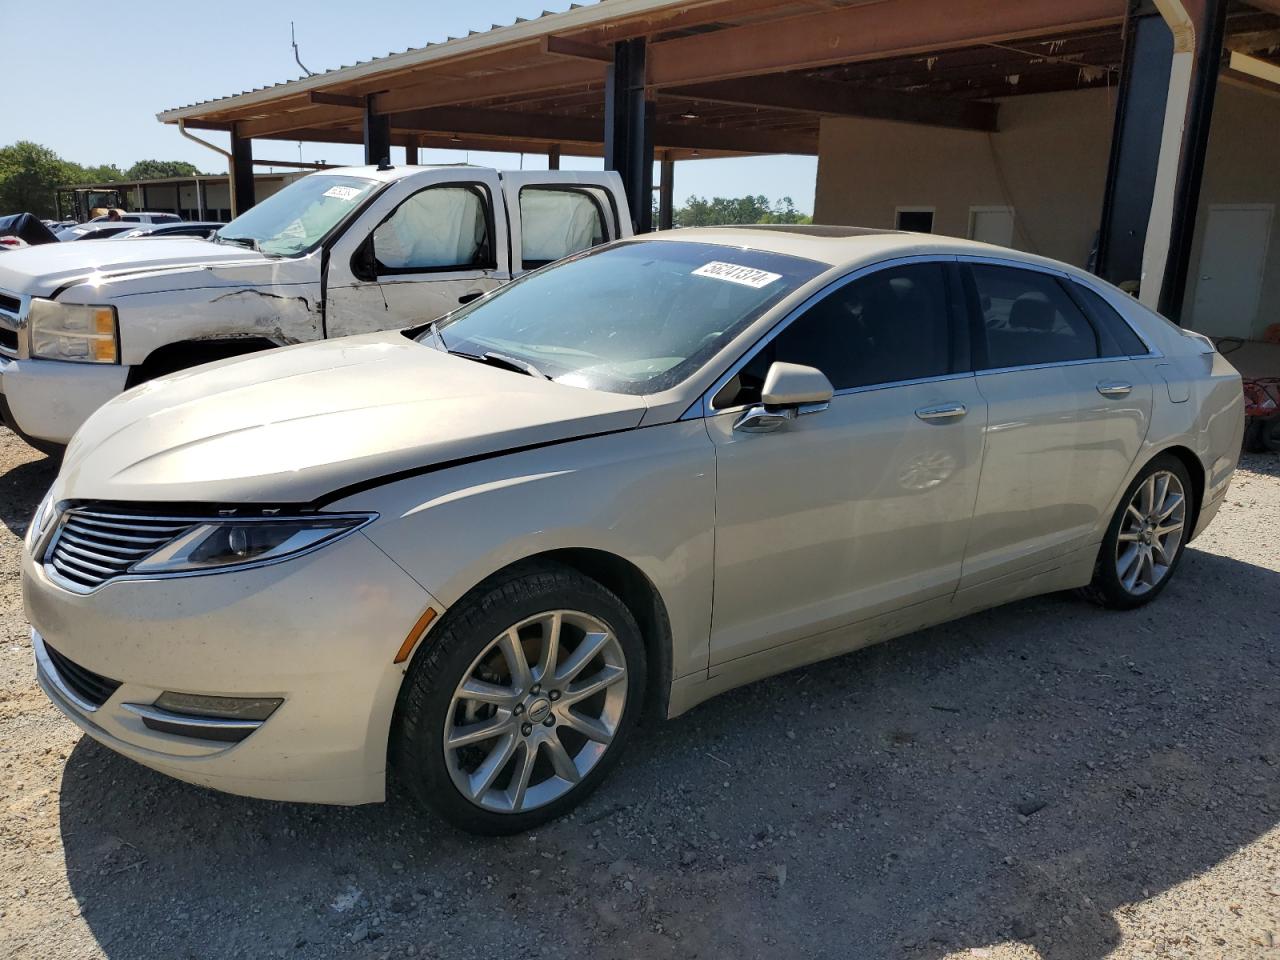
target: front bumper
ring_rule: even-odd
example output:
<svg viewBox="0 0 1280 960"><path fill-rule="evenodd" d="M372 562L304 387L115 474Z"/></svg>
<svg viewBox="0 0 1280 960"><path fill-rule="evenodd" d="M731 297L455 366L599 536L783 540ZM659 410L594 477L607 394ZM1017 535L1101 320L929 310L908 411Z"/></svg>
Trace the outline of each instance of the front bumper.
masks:
<svg viewBox="0 0 1280 960"><path fill-rule="evenodd" d="M76 363L47 360L14 359L0 355L0 395L3 399L5 421L18 435L51 444L65 445L83 422L99 407L125 390L129 367L117 364Z"/></svg>
<svg viewBox="0 0 1280 960"><path fill-rule="evenodd" d="M442 606L358 532L313 554L272 566L239 572L167 579L114 581L85 596L61 589L25 554L23 560L24 599L32 626L38 682L55 705L94 739L135 761L179 779L231 793L277 800L349 804L381 801L384 797L387 736L405 665L391 663L406 635L428 605ZM280 698L284 702L243 741L229 742L164 733L148 727L137 705L149 706L165 691L211 696ZM80 696L48 652L48 646L80 668L121 683L98 707Z"/></svg>

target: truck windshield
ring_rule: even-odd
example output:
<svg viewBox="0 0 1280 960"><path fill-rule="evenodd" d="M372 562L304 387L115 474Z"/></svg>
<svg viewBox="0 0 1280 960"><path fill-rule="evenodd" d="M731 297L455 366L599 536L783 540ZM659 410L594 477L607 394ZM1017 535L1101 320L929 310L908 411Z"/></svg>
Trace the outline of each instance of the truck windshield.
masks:
<svg viewBox="0 0 1280 960"><path fill-rule="evenodd" d="M530 274L430 325L418 338L420 342L476 359L546 376L559 382L616 393L645 394L668 389L684 380L766 310L830 267L807 259L738 247L670 240L634 240L577 255Z"/></svg>
<svg viewBox="0 0 1280 960"><path fill-rule="evenodd" d="M342 219L379 185L378 181L350 176L326 175L310 175L293 182L218 230L215 240L244 244L267 254L289 256L307 252L320 243Z"/></svg>

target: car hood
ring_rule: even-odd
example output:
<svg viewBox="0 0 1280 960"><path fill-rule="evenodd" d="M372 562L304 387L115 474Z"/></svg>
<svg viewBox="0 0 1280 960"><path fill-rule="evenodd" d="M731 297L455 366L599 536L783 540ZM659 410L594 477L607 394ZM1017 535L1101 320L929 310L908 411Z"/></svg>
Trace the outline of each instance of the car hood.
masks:
<svg viewBox="0 0 1280 960"><path fill-rule="evenodd" d="M120 275L196 266L265 261L265 255L235 245L214 243L196 238L155 239L144 244L123 240L110 239L65 243L51 243L15 250L0 263L0 288L15 293L46 297L69 283L88 278L107 280Z"/></svg>
<svg viewBox="0 0 1280 960"><path fill-rule="evenodd" d="M55 490L57 499L223 503L309 503L344 487L415 469L638 426L646 408L642 398L576 388L451 356L392 332L307 344L212 364L145 384L114 398L87 420L70 443Z"/></svg>

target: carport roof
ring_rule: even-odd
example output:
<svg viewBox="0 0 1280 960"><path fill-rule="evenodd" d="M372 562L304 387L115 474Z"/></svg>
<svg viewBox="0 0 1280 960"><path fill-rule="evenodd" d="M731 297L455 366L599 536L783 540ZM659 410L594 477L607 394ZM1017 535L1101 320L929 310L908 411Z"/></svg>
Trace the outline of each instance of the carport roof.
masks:
<svg viewBox="0 0 1280 960"><path fill-rule="evenodd" d="M483 31L255 90L165 111L157 116L162 122L231 131L248 138L360 143L366 107L389 117L393 143L431 147L600 154L603 140L605 74L615 41L643 37L648 41L646 88L655 101L655 146L667 159L751 153L816 153L820 118L833 115L863 116L981 130L995 130L1000 97L1117 83L1126 0L628 0L604 0ZM1245 9L1236 14L1263 30L1274 18Z"/></svg>

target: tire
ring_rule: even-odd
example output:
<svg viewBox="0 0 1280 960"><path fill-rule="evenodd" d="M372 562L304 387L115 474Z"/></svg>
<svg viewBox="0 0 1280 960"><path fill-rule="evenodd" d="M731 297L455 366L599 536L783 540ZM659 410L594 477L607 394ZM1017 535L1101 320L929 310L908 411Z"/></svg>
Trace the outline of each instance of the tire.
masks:
<svg viewBox="0 0 1280 960"><path fill-rule="evenodd" d="M1166 454L1156 457L1142 469L1124 493L1101 544L1091 583L1079 592L1089 600L1107 608L1122 610L1134 609L1152 601L1162 592L1173 577L1182 558L1195 519L1194 490L1187 469L1177 457ZM1182 497L1175 506L1169 497Z"/></svg>
<svg viewBox="0 0 1280 960"><path fill-rule="evenodd" d="M468 833L503 835L525 831L568 812L594 791L616 762L639 717L646 683L645 649L638 625L623 601L599 583L567 567L550 563L520 566L479 585L450 610L412 661L399 695L389 752L395 775L414 800ZM448 737L463 745L450 748Z"/></svg>

